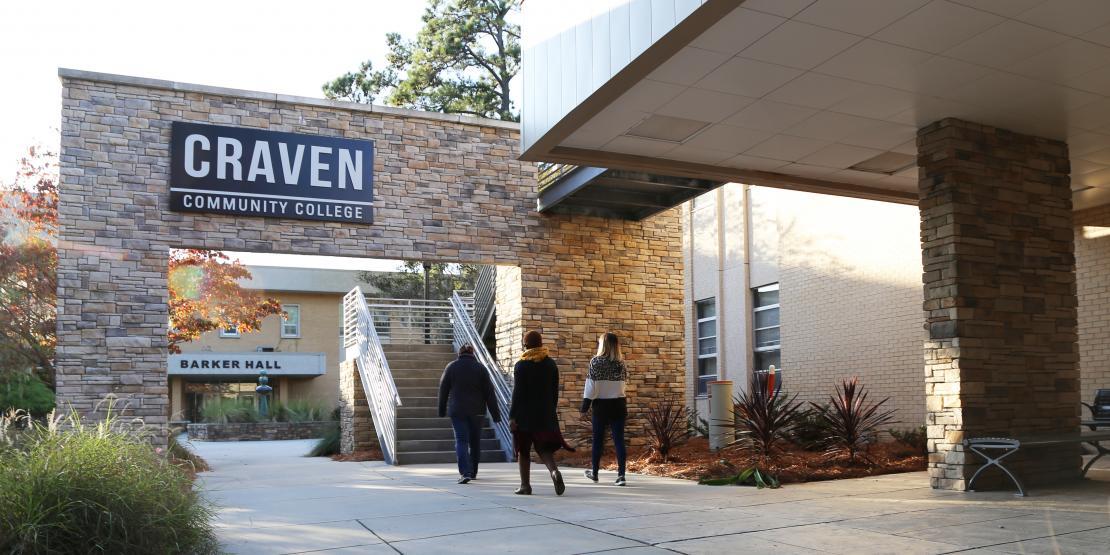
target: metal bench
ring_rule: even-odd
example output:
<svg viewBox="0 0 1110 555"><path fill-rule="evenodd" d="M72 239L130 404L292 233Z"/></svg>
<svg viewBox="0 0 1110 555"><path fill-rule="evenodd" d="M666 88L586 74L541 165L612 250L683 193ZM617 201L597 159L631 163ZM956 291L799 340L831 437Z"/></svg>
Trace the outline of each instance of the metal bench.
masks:
<svg viewBox="0 0 1110 555"><path fill-rule="evenodd" d="M1098 389L1096 393L1093 403L1089 404L1085 403L1080 403L1090 411L1092 422L1103 422L1106 426L1110 426L1110 389Z"/></svg>
<svg viewBox="0 0 1110 555"><path fill-rule="evenodd" d="M1096 431L1092 432L1079 432L1066 434L1031 436L1019 439L990 437L970 438L963 441L964 447L980 456L986 461L972 476L967 485L968 491L974 491L973 486L974 482L988 467L995 466L1011 478L1018 490L1018 495L1026 497L1025 488L1017 477L1002 464L1003 459L1015 453L1022 447L1055 447L1074 444L1087 444L1096 448L1096 455L1083 467L1082 472L1084 476L1094 463L1103 456L1110 453L1110 449L1102 446L1101 442L1110 440L1110 431ZM1000 455L991 457L990 451L1001 451Z"/></svg>

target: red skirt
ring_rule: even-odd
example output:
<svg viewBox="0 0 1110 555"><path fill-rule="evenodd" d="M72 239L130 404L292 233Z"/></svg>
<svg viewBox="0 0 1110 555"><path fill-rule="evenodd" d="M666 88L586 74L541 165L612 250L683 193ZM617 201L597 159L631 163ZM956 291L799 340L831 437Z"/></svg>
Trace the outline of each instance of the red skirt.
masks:
<svg viewBox="0 0 1110 555"><path fill-rule="evenodd" d="M576 450L567 443L559 430L551 431L539 431L537 432L518 430L513 432L515 455L528 454L534 446L537 453L554 452L561 448L570 451Z"/></svg>

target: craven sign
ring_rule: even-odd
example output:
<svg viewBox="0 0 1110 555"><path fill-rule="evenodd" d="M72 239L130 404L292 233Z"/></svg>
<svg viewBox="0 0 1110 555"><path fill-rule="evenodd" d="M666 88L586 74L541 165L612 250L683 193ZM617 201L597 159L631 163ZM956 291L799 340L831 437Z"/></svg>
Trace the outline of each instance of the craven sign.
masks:
<svg viewBox="0 0 1110 555"><path fill-rule="evenodd" d="M175 211L198 212L279 218L365 223L373 223L373 141L347 139L174 121L171 136L170 208Z"/></svg>

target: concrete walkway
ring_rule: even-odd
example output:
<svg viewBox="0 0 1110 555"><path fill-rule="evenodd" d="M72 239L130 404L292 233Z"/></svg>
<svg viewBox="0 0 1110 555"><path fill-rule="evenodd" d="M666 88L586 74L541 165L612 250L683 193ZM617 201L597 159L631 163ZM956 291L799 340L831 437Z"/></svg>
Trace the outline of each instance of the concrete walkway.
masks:
<svg viewBox="0 0 1110 555"><path fill-rule="evenodd" d="M786 486L778 490L700 486L688 481L632 476L626 489L605 484L614 477L604 472L602 485L587 483L578 470L564 469L568 490L557 498L542 471L533 472L533 497L513 495L517 480L514 464L484 464L476 483L455 485L456 471L448 465L390 467L380 463L338 463L325 459L300 457L313 442L194 443L192 447L214 467L198 481L206 496L219 506L218 532L225 549L233 553L283 553L321 551L328 554L381 553L613 553L617 555L644 555L656 553L898 553L1110 553L1110 471L1094 470L1095 479L1056 489L1036 489L1025 499L1006 493L937 492L928 488L924 473Z"/></svg>

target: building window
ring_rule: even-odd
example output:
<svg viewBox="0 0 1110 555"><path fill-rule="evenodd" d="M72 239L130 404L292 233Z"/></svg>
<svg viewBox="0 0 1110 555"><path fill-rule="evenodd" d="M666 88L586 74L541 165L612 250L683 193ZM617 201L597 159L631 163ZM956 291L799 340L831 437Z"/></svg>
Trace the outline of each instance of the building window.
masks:
<svg viewBox="0 0 1110 555"><path fill-rule="evenodd" d="M282 319L281 334L281 338L299 338L301 334L300 317L300 309L299 305L283 305L282 309L285 313Z"/></svg>
<svg viewBox="0 0 1110 555"><path fill-rule="evenodd" d="M238 329L234 327L226 328L220 330L219 335L222 338L239 338L240 336Z"/></svg>
<svg viewBox="0 0 1110 555"><path fill-rule="evenodd" d="M777 283L753 289L753 293L754 365L755 370L767 370L772 364L777 368L781 367L779 284Z"/></svg>
<svg viewBox="0 0 1110 555"><path fill-rule="evenodd" d="M716 380L718 375L717 364L717 320L715 298L696 301L697 334L696 338L697 348L697 395L706 395L708 382Z"/></svg>

